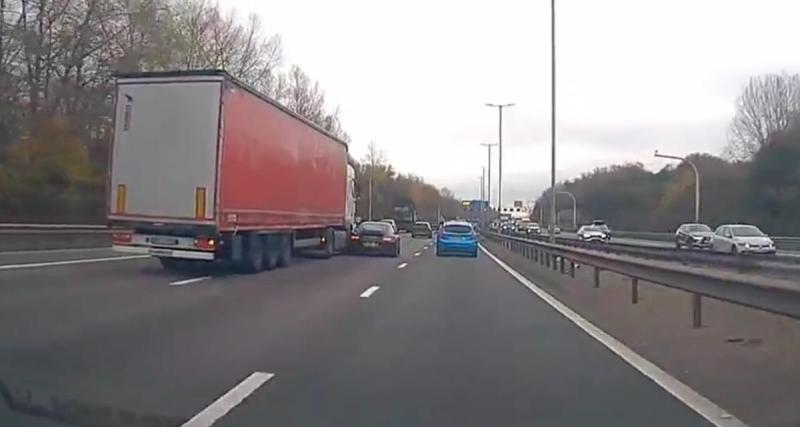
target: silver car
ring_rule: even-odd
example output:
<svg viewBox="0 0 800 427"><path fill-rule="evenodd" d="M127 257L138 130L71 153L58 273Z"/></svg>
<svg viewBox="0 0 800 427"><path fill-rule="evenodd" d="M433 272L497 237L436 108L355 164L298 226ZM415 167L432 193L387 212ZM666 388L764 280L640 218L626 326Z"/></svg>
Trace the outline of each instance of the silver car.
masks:
<svg viewBox="0 0 800 427"><path fill-rule="evenodd" d="M586 241L607 242L610 238L610 236L606 229L601 226L593 225L585 225L580 228L577 233L577 237L581 240Z"/></svg>
<svg viewBox="0 0 800 427"><path fill-rule="evenodd" d="M750 253L773 254L777 251L774 242L756 226L744 224L727 224L718 226L715 232L712 245L714 251L734 254L743 253Z"/></svg>

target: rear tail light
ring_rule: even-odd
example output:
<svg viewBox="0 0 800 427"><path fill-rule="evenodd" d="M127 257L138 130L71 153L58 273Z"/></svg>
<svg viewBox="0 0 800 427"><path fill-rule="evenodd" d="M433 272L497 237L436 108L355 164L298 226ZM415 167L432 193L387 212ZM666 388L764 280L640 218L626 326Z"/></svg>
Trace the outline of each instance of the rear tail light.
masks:
<svg viewBox="0 0 800 427"><path fill-rule="evenodd" d="M115 243L131 243L132 241L132 233L113 233L112 237L112 241Z"/></svg>
<svg viewBox="0 0 800 427"><path fill-rule="evenodd" d="M382 241L383 240L385 242L393 242L395 240L394 237L383 237Z"/></svg>
<svg viewBox="0 0 800 427"><path fill-rule="evenodd" d="M351 238L351 240L356 241L360 240L360 236L356 235L352 235Z"/></svg>
<svg viewBox="0 0 800 427"><path fill-rule="evenodd" d="M215 250L218 242L213 238L198 238L194 240L195 247L204 250Z"/></svg>

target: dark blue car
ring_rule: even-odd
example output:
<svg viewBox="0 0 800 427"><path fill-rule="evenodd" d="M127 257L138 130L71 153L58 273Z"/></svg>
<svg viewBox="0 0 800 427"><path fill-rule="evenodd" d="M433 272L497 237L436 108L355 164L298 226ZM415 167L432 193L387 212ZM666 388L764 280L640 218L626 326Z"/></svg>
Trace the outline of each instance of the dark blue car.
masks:
<svg viewBox="0 0 800 427"><path fill-rule="evenodd" d="M454 221L452 222L446 222L441 228L437 234L436 243L436 255L439 256L451 254L459 254L474 257L478 257L478 242L476 233L471 224L466 222Z"/></svg>

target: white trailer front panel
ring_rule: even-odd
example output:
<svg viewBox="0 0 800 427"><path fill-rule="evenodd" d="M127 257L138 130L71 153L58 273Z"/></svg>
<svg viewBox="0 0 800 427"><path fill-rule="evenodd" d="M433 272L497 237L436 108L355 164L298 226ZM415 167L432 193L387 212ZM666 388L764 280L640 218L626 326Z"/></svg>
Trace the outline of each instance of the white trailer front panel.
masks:
<svg viewBox="0 0 800 427"><path fill-rule="evenodd" d="M217 165L217 153L221 112L220 105L222 78L213 76L152 79L122 78L118 80L110 186L109 217L113 219L130 219L164 221L212 222L214 217Z"/></svg>

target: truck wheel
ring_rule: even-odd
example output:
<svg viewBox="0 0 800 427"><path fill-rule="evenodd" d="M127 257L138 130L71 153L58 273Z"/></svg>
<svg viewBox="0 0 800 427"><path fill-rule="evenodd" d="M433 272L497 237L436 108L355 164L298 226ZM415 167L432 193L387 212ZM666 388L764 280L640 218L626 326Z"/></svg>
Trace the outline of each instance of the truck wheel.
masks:
<svg viewBox="0 0 800 427"><path fill-rule="evenodd" d="M322 257L327 259L332 257L334 253L334 233L333 229L329 228L325 232L324 237L325 235L325 241L323 249Z"/></svg>
<svg viewBox="0 0 800 427"><path fill-rule="evenodd" d="M280 247L280 253L278 261L278 266L285 267L291 264L293 246L292 243L292 238L291 234L280 235L279 243Z"/></svg>
<svg viewBox="0 0 800 427"><path fill-rule="evenodd" d="M159 261L163 268L168 271L174 271L178 269L179 267L179 260L174 258L162 257L158 257Z"/></svg>
<svg viewBox="0 0 800 427"><path fill-rule="evenodd" d="M264 267L267 270L273 270L278 266L281 253L280 242L281 240L280 235L264 235L262 241L265 249L263 253Z"/></svg>
<svg viewBox="0 0 800 427"><path fill-rule="evenodd" d="M242 269L245 273L252 274L258 273L264 269L264 252L265 254L264 245L264 240L258 234L251 234L247 240L247 245L245 249L244 259L242 261Z"/></svg>

